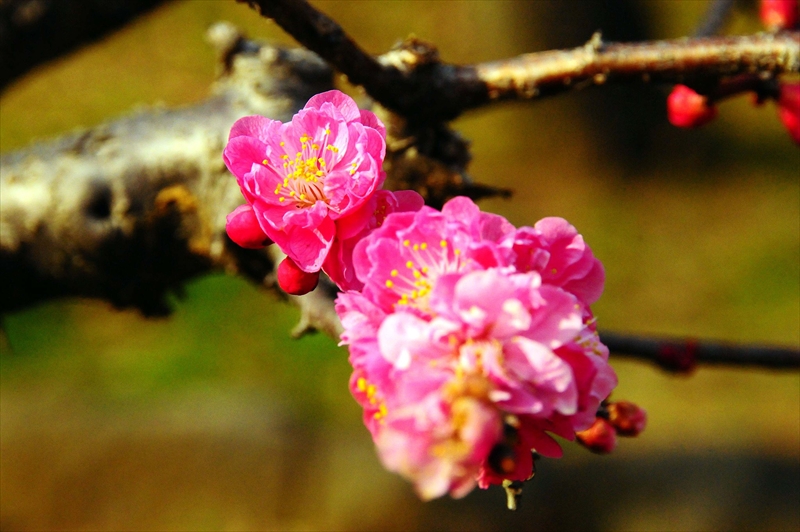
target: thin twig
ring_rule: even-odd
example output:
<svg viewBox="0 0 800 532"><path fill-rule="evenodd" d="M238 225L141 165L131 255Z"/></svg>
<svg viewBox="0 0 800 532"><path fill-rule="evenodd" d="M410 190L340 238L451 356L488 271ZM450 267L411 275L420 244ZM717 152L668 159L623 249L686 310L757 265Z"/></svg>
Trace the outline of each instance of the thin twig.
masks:
<svg viewBox="0 0 800 532"><path fill-rule="evenodd" d="M642 336L633 336L611 333L601 333L601 339L613 355L651 361L666 370L678 373L687 373L692 371L697 364L722 364L742 366L754 366L771 369L800 369L800 349L757 345L736 344L688 338L658 338Z"/></svg>
<svg viewBox="0 0 800 532"><path fill-rule="evenodd" d="M434 46L415 40L408 41L399 49L378 58L370 56L353 41L337 23L302 0L237 0L258 9L262 15L271 18L302 44L322 57L356 84L361 85L376 101L411 121L432 122L450 120L466 110L503 100L539 98L591 85L615 82L651 82L709 84L725 77L745 73L762 73L769 76L800 71L800 32L732 37L687 38L675 40L638 43L604 44L598 34L584 46L569 50L532 53L507 60L475 65L458 66L441 62Z"/></svg>

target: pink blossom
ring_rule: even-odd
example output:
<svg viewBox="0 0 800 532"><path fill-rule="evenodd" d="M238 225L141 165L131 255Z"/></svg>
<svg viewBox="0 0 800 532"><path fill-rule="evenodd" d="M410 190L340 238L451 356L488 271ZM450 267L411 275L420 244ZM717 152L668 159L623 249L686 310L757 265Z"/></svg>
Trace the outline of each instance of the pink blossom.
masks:
<svg viewBox="0 0 800 532"><path fill-rule="evenodd" d="M779 117L795 143L800 144L800 82L785 82L780 84L780 95L778 101L778 111Z"/></svg>
<svg viewBox="0 0 800 532"><path fill-rule="evenodd" d="M320 270L342 227L346 227L350 237L362 230L358 223L368 224L372 213L363 210L385 179L381 167L385 153L385 128L370 111L360 111L353 100L337 90L315 95L287 124L256 115L242 118L233 125L223 156L227 167L235 175L247 203L251 205L262 229L303 271L314 272Z"/></svg>
<svg viewBox="0 0 800 532"><path fill-rule="evenodd" d="M667 99L667 113L669 122L676 127L687 128L698 128L712 121L717 116L718 110L716 106L709 101L708 97L699 94L688 86L678 84L673 89Z"/></svg>
<svg viewBox="0 0 800 532"><path fill-rule="evenodd" d="M227 216L226 223L226 231L231 240L242 247L250 249L260 249L271 243L271 242L258 223L257 218L252 208L248 203L240 206Z"/></svg>
<svg viewBox="0 0 800 532"><path fill-rule="evenodd" d="M481 269L504 264L510 251L500 246L500 241L513 231L513 226L499 216L483 213L468 198L458 197L448 202L440 212L428 207L412 212L405 212L388 216L379 228L355 245L353 259L356 277L364 284L363 294L386 312L390 312L397 307L406 307L422 314L429 312L428 303L430 292L443 274Z"/></svg>
<svg viewBox="0 0 800 532"><path fill-rule="evenodd" d="M529 478L532 470L531 449L547 456L560 457L561 449L549 432L570 439L593 424L598 407L616 384L616 375L607 363L608 353L597 336L589 305L599 297L604 279L602 267L576 230L564 220L548 217L532 227L516 229L502 217L483 213L466 197L449 201L440 212L424 206L418 211L392 213L353 248L353 271L364 287L340 294L336 308L343 325L342 343L349 346L353 374L351 392L364 409L364 417L385 467L410 479L423 499L444 495L462 496L475 486Z"/></svg>

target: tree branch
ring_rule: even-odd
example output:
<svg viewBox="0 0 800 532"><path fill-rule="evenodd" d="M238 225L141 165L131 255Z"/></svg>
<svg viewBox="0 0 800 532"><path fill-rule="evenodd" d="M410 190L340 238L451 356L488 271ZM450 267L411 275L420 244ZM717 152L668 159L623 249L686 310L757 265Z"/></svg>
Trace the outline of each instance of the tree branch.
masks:
<svg viewBox="0 0 800 532"><path fill-rule="evenodd" d="M506 60L470 66L451 65L440 61L436 49L431 45L414 39L407 41L397 50L376 59L363 51L337 23L302 0L237 0L257 9L262 15L271 18L303 45L317 53L356 84L361 85L378 102L412 122L450 121L464 111L502 100L540 98L591 85L622 82L653 82L711 84L724 77L745 73L761 73L768 75L800 71L800 32L733 37L713 37L639 43L604 44L598 33L584 46L570 50L533 53Z"/></svg>
<svg viewBox="0 0 800 532"><path fill-rule="evenodd" d="M632 336L605 332L600 334L602 341L614 355L649 361L668 371L678 373L688 373L694 370L698 363L761 367L769 369L800 369L800 349L742 344L744 345L688 338L658 338L642 336Z"/></svg>
<svg viewBox="0 0 800 532"><path fill-rule="evenodd" d="M183 282L206 271L219 270L241 275L270 288L274 259L267 250L244 250L230 241L225 234L225 218L243 199L237 185L220 158L233 122L246 114L260 114L287 121L312 95L332 88L332 71L314 54L301 50L285 50L248 41L229 25L219 23L208 32L219 54L219 74L210 98L198 105L176 110L152 110L2 156L0 167L0 311L7 312L47 299L68 295L101 298L119 307L134 307L151 316L168 313L166 293L179 292ZM317 327L335 333L330 317L313 302L325 292L294 300L301 308L304 327Z"/></svg>

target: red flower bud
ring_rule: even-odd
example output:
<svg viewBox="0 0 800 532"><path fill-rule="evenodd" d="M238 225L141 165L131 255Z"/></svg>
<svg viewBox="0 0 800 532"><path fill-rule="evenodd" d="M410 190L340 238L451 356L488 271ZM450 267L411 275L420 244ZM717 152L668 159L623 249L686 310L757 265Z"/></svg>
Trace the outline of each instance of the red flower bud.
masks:
<svg viewBox="0 0 800 532"><path fill-rule="evenodd" d="M632 437L638 435L645 429L647 422L647 415L645 410L633 403L625 401L612 403L607 406L609 415L608 419L619 435Z"/></svg>
<svg viewBox="0 0 800 532"><path fill-rule="evenodd" d="M613 426L606 420L602 418L596 418L594 424L588 429L576 433L577 440L583 445L593 452L600 454L607 454L613 451L616 446L616 433Z"/></svg>
<svg viewBox="0 0 800 532"><path fill-rule="evenodd" d="M715 118L717 114L717 107L708 102L708 98L699 94L690 88L684 85L676 85L667 100L667 110L669 122L675 126L686 128L694 128L699 127L709 122Z"/></svg>
<svg viewBox="0 0 800 532"><path fill-rule="evenodd" d="M798 20L798 0L761 0L760 17L767 30L774 31L785 29L792 29L796 24Z"/></svg>
<svg viewBox="0 0 800 532"><path fill-rule="evenodd" d="M302 295L311 291L317 286L319 279L319 271L313 272L306 272L300 269L294 261L287 257L279 265L277 271L277 277L280 287L286 292L292 295Z"/></svg>
<svg viewBox="0 0 800 532"><path fill-rule="evenodd" d="M226 231L231 240L243 248L252 249L260 249L272 243L258 223L256 216L252 208L248 203L240 206L227 216Z"/></svg>
<svg viewBox="0 0 800 532"><path fill-rule="evenodd" d="M800 81L793 83L782 83L780 86L780 95L778 101L778 113L781 120L792 138L796 143L800 144Z"/></svg>

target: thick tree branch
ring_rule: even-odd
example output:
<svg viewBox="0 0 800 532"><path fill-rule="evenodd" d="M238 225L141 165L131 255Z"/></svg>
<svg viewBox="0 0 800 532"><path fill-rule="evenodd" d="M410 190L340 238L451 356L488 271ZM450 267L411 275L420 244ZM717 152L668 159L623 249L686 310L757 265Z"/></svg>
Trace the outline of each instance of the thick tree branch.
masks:
<svg viewBox="0 0 800 532"><path fill-rule="evenodd" d="M688 338L657 338L641 336L633 336L611 333L601 333L601 339L611 352L615 355L653 362L665 370L678 373L689 373L699 364L715 364L758 367L770 369L800 369L800 349L757 345L738 345L730 343Z"/></svg>
<svg viewBox="0 0 800 532"><path fill-rule="evenodd" d="M153 110L5 155L0 160L0 309L5 313L43 300L66 295L102 298L120 307L134 307L149 315L168 313L165 294L177 291L188 278L213 270L223 270L244 276L260 284L271 286L273 258L267 250L243 250L228 240L224 230L226 214L243 202L239 188L220 158L232 123L246 114L260 114L287 121L312 95L332 88L332 72L314 53L280 49L245 40L232 27L220 23L209 32L219 54L219 76L210 98L198 105L176 110ZM305 325L334 332L324 311L299 298Z"/></svg>
<svg viewBox="0 0 800 532"><path fill-rule="evenodd" d="M584 46L570 50L533 53L506 60L470 66L451 65L441 62L434 47L416 40L407 41L398 49L376 59L362 50L337 23L302 0L237 0L258 9L262 15L272 18L285 30L307 48L317 53L356 84L362 85L376 101L412 122L433 122L450 120L464 111L502 100L539 98L591 85L618 82L653 82L710 84L724 77L745 73L761 73L768 76L800 71L800 32L733 37L715 37L639 43L604 44L598 34Z"/></svg>

